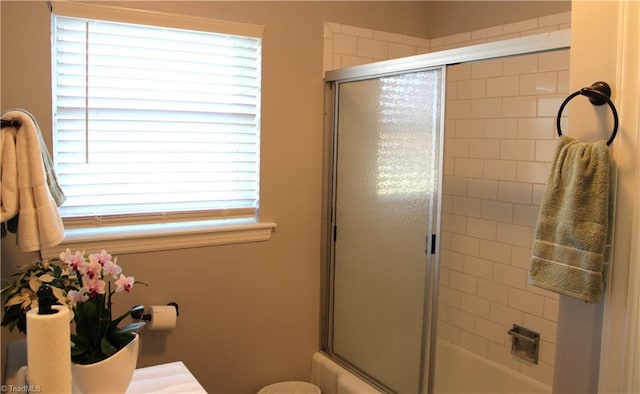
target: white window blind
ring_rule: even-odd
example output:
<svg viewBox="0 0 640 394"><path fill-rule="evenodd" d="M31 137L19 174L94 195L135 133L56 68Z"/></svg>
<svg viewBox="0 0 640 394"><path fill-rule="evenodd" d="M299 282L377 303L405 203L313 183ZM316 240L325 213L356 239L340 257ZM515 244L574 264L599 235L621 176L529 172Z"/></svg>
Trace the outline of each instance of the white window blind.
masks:
<svg viewBox="0 0 640 394"><path fill-rule="evenodd" d="M67 199L60 210L65 218L84 218L101 221L137 217L140 221L173 218L251 217L257 214L259 193L261 38L53 15L54 158L58 179Z"/></svg>

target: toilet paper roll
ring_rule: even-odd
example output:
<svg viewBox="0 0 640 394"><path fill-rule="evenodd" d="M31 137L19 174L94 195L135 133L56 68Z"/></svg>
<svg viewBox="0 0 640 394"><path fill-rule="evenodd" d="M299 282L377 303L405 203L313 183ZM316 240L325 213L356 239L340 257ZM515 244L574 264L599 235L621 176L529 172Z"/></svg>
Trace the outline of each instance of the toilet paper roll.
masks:
<svg viewBox="0 0 640 394"><path fill-rule="evenodd" d="M177 317L177 309L173 306L168 305L166 306L151 306L150 311L151 321L145 326L150 330L171 330L176 327Z"/></svg>
<svg viewBox="0 0 640 394"><path fill-rule="evenodd" d="M27 378L29 386L40 393L71 393L72 388L71 371L70 338L70 329L71 311L65 306L51 306L58 312L51 314L38 314L38 307L27 312Z"/></svg>

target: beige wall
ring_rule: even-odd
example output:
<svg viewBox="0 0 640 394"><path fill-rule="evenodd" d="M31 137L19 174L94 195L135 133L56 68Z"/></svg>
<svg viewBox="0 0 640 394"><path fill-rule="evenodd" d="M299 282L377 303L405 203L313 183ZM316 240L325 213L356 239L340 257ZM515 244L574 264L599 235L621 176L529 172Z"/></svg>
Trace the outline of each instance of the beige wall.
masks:
<svg viewBox="0 0 640 394"><path fill-rule="evenodd" d="M323 22L327 21L419 37L428 37L429 8L425 2L292 2L275 3L257 2L116 2L120 5L189 14L265 25L263 71L263 107L261 189L261 218L279 223L271 242L123 255L119 261L129 273L150 284L149 288L138 288L126 303L161 304L174 300L181 305L181 314L177 328L171 333L144 333L140 366L182 359L209 392L248 393L276 380L309 378L311 355L319 346L319 298L323 100ZM2 21L1 108L22 107L34 113L45 132L45 138L50 145L51 113L49 12L46 2L2 2L0 9ZM11 236L2 241L2 277L8 276L14 266L31 260L36 256L16 253ZM3 355L7 340L18 337L2 330ZM508 22L508 14L503 14L504 21Z"/></svg>
<svg viewBox="0 0 640 394"><path fill-rule="evenodd" d="M428 36L432 38L453 35L459 33L491 27L499 25L517 22L533 18L570 11L572 2L565 0L555 0L553 1L430 1L430 14Z"/></svg>
<svg viewBox="0 0 640 394"><path fill-rule="evenodd" d="M629 318L637 315L638 305L638 261L631 252L638 244L638 193L640 182L638 103L640 88L638 81L638 25L640 10L637 3L624 1L574 1L572 5L572 27L570 85L572 91L600 80L608 82L612 89L612 98L620 115L620 128L611 149L613 162L617 173L616 206L612 262L604 301L596 307L583 303L573 303L566 297L560 298L560 316L558 324L558 342L555 374L559 377L554 384L554 391L601 392L606 393L633 392L629 385L633 372L638 385L638 365L633 365L627 357L639 351L627 342L638 330L638 322ZM609 108L596 108L582 100L572 104L569 119L569 133L587 139L599 134L609 135L612 123Z"/></svg>

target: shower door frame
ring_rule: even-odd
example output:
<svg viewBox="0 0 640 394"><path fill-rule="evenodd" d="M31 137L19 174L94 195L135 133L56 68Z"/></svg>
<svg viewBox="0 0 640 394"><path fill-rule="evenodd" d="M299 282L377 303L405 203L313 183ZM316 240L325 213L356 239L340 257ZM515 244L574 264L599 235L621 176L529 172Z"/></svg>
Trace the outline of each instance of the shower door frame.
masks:
<svg viewBox="0 0 640 394"><path fill-rule="evenodd" d="M325 75L325 124L323 161L322 246L320 341L320 350L347 369L383 391L387 389L373 379L367 376L334 353L331 344L331 333L333 309L333 217L336 169L335 160L336 155L337 101L337 84L413 72L442 68L442 98L439 146L439 156L437 208L441 207L442 169L444 141L446 86L446 67L455 64L564 49L570 48L570 29L540 34L453 49L327 71ZM433 379L435 368L435 342L436 338L438 295L439 248L435 244L435 254L429 255L433 260L430 269L434 275L431 282L435 284L431 296L425 291L425 311L430 310L432 320L430 325L425 327L424 332L428 340L428 354L423 354L422 362L428 364L428 370L421 366L422 372L426 372L426 376L421 376L420 387L428 393L433 393L434 385ZM435 234L440 234L440 213L436 217Z"/></svg>
<svg viewBox="0 0 640 394"><path fill-rule="evenodd" d="M339 94L339 85L343 84L406 74L433 71L440 71L439 123L437 127L436 146L434 150L436 154L436 165L434 207L434 212L428 213L434 217L432 228L428 229L427 239L425 243L425 281L423 289L423 318L430 315L431 321L422 321L422 334L420 346L420 367L418 387L424 392L423 385L430 382L429 376L434 372L430 370L426 375L424 366L433 367L431 350L435 345L434 326L437 322L437 308L438 262L439 249L432 243L439 239L440 227L440 207L442 203L442 179L444 135L444 116L446 69L445 65L420 68L414 68L408 71L394 71L373 76L368 75L336 81L330 84L329 89L331 93L331 116L333 123L330 145L331 149L331 177L329 187L331 191L330 198L330 215L329 219L330 233L328 251L330 278L334 277L333 265L335 249L334 245L335 203L336 195L335 182L337 175L337 138ZM320 347L344 366L372 385L386 391L387 389L383 384L360 371L358 368L332 351L333 340L331 327L333 326L333 280L330 280L328 293L330 299L327 314L328 320L326 330L322 335L326 335L326 346Z"/></svg>

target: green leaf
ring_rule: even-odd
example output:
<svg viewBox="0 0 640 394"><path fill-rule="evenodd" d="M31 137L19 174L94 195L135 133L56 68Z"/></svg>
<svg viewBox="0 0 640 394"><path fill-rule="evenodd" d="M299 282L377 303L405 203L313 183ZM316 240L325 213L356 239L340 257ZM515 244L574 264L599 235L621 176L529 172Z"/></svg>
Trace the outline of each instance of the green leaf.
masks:
<svg viewBox="0 0 640 394"><path fill-rule="evenodd" d="M125 333L113 333L109 336L109 340L116 348L121 349L131 342L134 339L135 335L131 333L127 332Z"/></svg>
<svg viewBox="0 0 640 394"><path fill-rule="evenodd" d="M119 349L112 345L107 338L103 338L101 342L101 349L102 353L108 357L116 353Z"/></svg>
<svg viewBox="0 0 640 394"><path fill-rule="evenodd" d="M76 347L85 349L90 347L91 343L84 337L75 334L71 334L71 341L74 345Z"/></svg>
<svg viewBox="0 0 640 394"><path fill-rule="evenodd" d="M112 321L111 325L111 329L115 329L120 323L123 319L130 315L131 311L128 311L126 312Z"/></svg>
<svg viewBox="0 0 640 394"><path fill-rule="evenodd" d="M12 285L2 289L1 293L3 297L9 298L20 292L20 288L17 286Z"/></svg>
<svg viewBox="0 0 640 394"><path fill-rule="evenodd" d="M74 341L72 338L71 349L71 355L72 357L81 355L87 351L87 347L80 345L82 344L78 341Z"/></svg>
<svg viewBox="0 0 640 394"><path fill-rule="evenodd" d="M55 276L59 278L61 276L62 272L62 268L58 265L53 265L53 271Z"/></svg>
<svg viewBox="0 0 640 394"><path fill-rule="evenodd" d="M82 349L72 346L71 349L71 353L70 353L72 357L77 357L83 355L87 351L86 349Z"/></svg>
<svg viewBox="0 0 640 394"><path fill-rule="evenodd" d="M55 278L52 274L48 273L46 273L44 274L39 276L39 278L42 282L47 283L48 283L52 282Z"/></svg>
<svg viewBox="0 0 640 394"><path fill-rule="evenodd" d="M145 322L135 322L123 327L118 329L113 332L113 334L117 334L130 333L135 332L143 327L147 323Z"/></svg>
<svg viewBox="0 0 640 394"><path fill-rule="evenodd" d="M0 325L8 327L11 332L17 326L20 332L26 333L26 311L22 309L20 305L15 305L4 308L4 314Z"/></svg>
<svg viewBox="0 0 640 394"><path fill-rule="evenodd" d="M90 301L89 302L81 303L82 309L85 317L83 318L90 319L94 319L97 317L98 313L98 309L95 303Z"/></svg>
<svg viewBox="0 0 640 394"><path fill-rule="evenodd" d="M142 316L144 313L144 305L135 305L130 309L129 313L133 318L137 313L137 315Z"/></svg>

